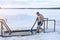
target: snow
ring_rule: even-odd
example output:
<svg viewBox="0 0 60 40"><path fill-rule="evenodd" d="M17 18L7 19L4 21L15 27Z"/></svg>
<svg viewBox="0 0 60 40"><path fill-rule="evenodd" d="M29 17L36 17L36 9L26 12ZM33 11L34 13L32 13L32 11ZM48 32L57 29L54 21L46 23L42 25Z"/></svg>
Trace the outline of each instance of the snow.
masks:
<svg viewBox="0 0 60 40"><path fill-rule="evenodd" d="M57 27L56 32L53 32L53 29L47 30L46 29L46 33L38 33L33 35L27 36L20 36L8 37L0 37L0 40L60 40L60 35L59 37L60 33L58 28Z"/></svg>
<svg viewBox="0 0 60 40"><path fill-rule="evenodd" d="M60 28L59 27L60 26L60 21L58 22L58 20L60 20L59 18L60 16L59 13L60 13L60 10L54 10L54 11L53 10L44 10L43 11L41 10L41 12L43 12L44 15L45 15L45 17L52 18L53 19L53 18L57 20L57 23L58 23L56 28L56 32L53 32L53 29L48 29L48 30L46 30L46 33L37 33L38 34L30 35L30 36L14 36L14 37L0 37L0 40L60 40ZM34 20L35 16L34 17L31 17L31 15L26 15L25 13L24 16L21 16L21 14L16 16L12 16L10 18L8 18L8 20L7 20L7 24L9 24L10 29L26 29L27 28L27 29L30 28L34 22L35 19ZM50 24L49 27L53 27L53 25L51 26ZM23 19L19 19L19 18L23 17ZM28 12L30 12L29 10ZM49 12L50 14L48 14ZM53 13L52 15L51 13ZM29 18L27 19L27 17ZM25 20L23 20L25 18ZM23 26L22 24L24 24ZM28 25L30 25L29 27ZM57 14L58 11L58 14ZM54 16L56 16L54 17ZM10 19L10 18L12 18ZM20 21L20 20L22 20ZM27 21L29 21L27 22ZM17 25L19 25L17 26ZM33 12L34 12L34 11ZM53 12L52 12L53 11ZM20 12L19 13L20 13ZM23 14L22 14L23 15ZM59 24L59 25L58 25ZM21 25L22 25L22 26ZM28 27L27 26L28 26ZM24 28L23 28L24 27Z"/></svg>
<svg viewBox="0 0 60 40"><path fill-rule="evenodd" d="M56 32L51 32L49 33L41 33L34 35L21 37L21 36L9 37L0 37L0 40L60 40L60 35L59 37L60 33Z"/></svg>

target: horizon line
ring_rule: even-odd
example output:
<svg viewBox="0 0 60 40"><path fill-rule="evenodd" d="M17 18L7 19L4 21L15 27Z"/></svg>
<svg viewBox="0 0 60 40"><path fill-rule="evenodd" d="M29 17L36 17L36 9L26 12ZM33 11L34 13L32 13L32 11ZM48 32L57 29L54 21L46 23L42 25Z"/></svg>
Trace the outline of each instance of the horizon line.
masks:
<svg viewBox="0 0 60 40"><path fill-rule="evenodd" d="M60 7L53 7L55 8L52 7L50 8L0 8L1 9L60 9Z"/></svg>

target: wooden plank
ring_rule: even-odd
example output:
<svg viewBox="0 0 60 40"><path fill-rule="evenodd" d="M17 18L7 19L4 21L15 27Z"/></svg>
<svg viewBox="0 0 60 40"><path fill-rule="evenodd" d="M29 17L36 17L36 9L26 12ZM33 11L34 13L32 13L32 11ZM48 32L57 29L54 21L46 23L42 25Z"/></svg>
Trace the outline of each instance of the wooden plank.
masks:
<svg viewBox="0 0 60 40"><path fill-rule="evenodd" d="M33 34L29 34L25 35L14 35L2 36L3 37L9 37L20 36L31 36Z"/></svg>
<svg viewBox="0 0 60 40"><path fill-rule="evenodd" d="M7 30L11 31L9 27L6 23L7 22L3 22L3 23Z"/></svg>
<svg viewBox="0 0 60 40"><path fill-rule="evenodd" d="M27 32L32 30L11 30L11 34L13 32ZM34 29L31 31L36 31L38 29ZM10 31L6 31L3 33L8 33Z"/></svg>
<svg viewBox="0 0 60 40"><path fill-rule="evenodd" d="M1 36L3 36L3 23L1 21Z"/></svg>

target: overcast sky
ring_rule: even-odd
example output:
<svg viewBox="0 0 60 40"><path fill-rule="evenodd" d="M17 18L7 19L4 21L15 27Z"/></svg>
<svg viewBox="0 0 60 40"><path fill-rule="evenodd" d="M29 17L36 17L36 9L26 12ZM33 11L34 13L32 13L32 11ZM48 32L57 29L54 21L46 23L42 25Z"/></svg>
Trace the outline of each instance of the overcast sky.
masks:
<svg viewBox="0 0 60 40"><path fill-rule="evenodd" d="M59 3L60 5L60 0L0 0L0 6L3 7L40 7L38 8L43 7L60 7Z"/></svg>
<svg viewBox="0 0 60 40"><path fill-rule="evenodd" d="M47 7L60 7L60 0L0 0L0 6L3 8L15 8L13 7L18 8L23 7L26 8L24 7L28 8L31 7L35 8L38 7L36 8ZM0 11L0 16L4 15L15 15L15 13L11 14L13 13L12 12L14 11L9 12L8 10L8 13L4 13L7 11L1 10ZM20 13L16 13L17 14L18 14Z"/></svg>

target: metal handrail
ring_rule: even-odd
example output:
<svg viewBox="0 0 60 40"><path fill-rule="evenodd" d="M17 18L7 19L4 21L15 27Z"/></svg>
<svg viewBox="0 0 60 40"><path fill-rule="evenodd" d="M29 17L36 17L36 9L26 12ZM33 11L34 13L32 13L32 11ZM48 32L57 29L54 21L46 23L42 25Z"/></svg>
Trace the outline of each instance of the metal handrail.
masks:
<svg viewBox="0 0 60 40"><path fill-rule="evenodd" d="M31 33L33 34L33 31L32 31L35 25L37 20L36 20L33 25L31 29ZM49 18L43 18L47 20L47 25L46 23L47 26L46 26L48 30L48 19Z"/></svg>
<svg viewBox="0 0 60 40"><path fill-rule="evenodd" d="M31 33L33 34L33 32L32 31L35 25L37 20L36 20L33 25L31 29Z"/></svg>
<svg viewBox="0 0 60 40"><path fill-rule="evenodd" d="M54 23L54 33L56 29L56 20L55 19L51 19L49 20L44 20L44 34L45 32L45 21L53 21Z"/></svg>

